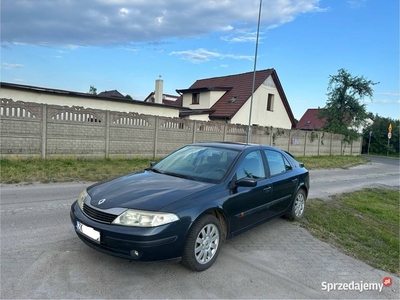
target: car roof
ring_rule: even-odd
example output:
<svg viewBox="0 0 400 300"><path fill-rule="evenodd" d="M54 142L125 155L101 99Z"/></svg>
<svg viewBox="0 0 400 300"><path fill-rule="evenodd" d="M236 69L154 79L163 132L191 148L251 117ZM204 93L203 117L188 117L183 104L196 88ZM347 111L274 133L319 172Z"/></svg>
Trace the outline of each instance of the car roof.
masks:
<svg viewBox="0 0 400 300"><path fill-rule="evenodd" d="M240 151L244 151L245 149L252 148L258 148L262 147L266 149L277 149L277 148L265 145L247 143L231 142L197 142L199 143L194 143L189 145L201 146L210 147L215 147Z"/></svg>

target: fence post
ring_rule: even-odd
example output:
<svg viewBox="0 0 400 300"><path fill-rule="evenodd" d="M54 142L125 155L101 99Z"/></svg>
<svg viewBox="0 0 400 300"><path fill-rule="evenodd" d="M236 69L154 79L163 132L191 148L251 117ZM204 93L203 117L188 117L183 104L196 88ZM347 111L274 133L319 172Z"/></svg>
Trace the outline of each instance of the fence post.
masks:
<svg viewBox="0 0 400 300"><path fill-rule="evenodd" d="M333 137L333 133L331 133L330 144L330 155L332 155L332 149Z"/></svg>
<svg viewBox="0 0 400 300"><path fill-rule="evenodd" d="M354 155L353 154L353 142L354 140L351 141L350 152L350 156Z"/></svg>
<svg viewBox="0 0 400 300"><path fill-rule="evenodd" d="M192 143L195 143L196 139L196 135L197 121L195 120L191 121L193 122L193 126L192 139Z"/></svg>
<svg viewBox="0 0 400 300"><path fill-rule="evenodd" d="M319 157L320 153L320 148L322 136L322 134L320 131L318 134L318 141L317 154Z"/></svg>
<svg viewBox="0 0 400 300"><path fill-rule="evenodd" d="M270 141L270 146L274 146L273 143L273 136L274 132L273 131L274 129L271 125L270 130L271 128Z"/></svg>
<svg viewBox="0 0 400 300"><path fill-rule="evenodd" d="M155 160L157 156L158 142L158 138L159 122L159 116L155 116L155 120L154 131L155 129L154 136L154 146L153 153L153 157Z"/></svg>
<svg viewBox="0 0 400 300"><path fill-rule="evenodd" d="M340 155L344 155L345 144L343 139L343 135L341 138L341 150Z"/></svg>
<svg viewBox="0 0 400 300"><path fill-rule="evenodd" d="M308 131L305 131L304 145L303 156L306 156L306 152L307 144Z"/></svg>
<svg viewBox="0 0 400 300"><path fill-rule="evenodd" d="M291 138L291 130L289 130L288 145L288 152L290 153Z"/></svg>
<svg viewBox="0 0 400 300"><path fill-rule="evenodd" d="M227 124L225 121L224 125L223 136L223 142L227 141L226 140L227 128Z"/></svg>
<svg viewBox="0 0 400 300"><path fill-rule="evenodd" d="M106 159L109 158L109 154L110 140L110 112L108 109L106 112L106 120L105 137L105 157Z"/></svg>
<svg viewBox="0 0 400 300"><path fill-rule="evenodd" d="M42 159L46 159L47 155L47 113L48 107L47 109L47 104L42 104L42 109L41 136L41 157Z"/></svg>

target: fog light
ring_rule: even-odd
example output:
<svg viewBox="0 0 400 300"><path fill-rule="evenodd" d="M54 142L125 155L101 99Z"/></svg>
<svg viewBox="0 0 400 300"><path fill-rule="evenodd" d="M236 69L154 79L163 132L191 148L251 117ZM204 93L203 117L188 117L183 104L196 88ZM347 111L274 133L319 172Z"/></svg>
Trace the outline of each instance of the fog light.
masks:
<svg viewBox="0 0 400 300"><path fill-rule="evenodd" d="M136 259L140 258L141 254L139 251L135 250L131 250L130 253L133 258Z"/></svg>

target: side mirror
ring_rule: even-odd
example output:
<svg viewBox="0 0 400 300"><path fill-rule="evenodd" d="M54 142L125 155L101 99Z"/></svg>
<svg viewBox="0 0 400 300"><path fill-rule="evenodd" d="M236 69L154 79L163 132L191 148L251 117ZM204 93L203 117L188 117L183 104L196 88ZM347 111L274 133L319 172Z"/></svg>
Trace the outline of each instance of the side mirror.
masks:
<svg viewBox="0 0 400 300"><path fill-rule="evenodd" d="M247 187L253 187L257 186L257 181L255 179L251 178L244 178L237 180L235 183L236 186Z"/></svg>
<svg viewBox="0 0 400 300"><path fill-rule="evenodd" d="M150 162L150 167L153 168L156 164L156 162Z"/></svg>

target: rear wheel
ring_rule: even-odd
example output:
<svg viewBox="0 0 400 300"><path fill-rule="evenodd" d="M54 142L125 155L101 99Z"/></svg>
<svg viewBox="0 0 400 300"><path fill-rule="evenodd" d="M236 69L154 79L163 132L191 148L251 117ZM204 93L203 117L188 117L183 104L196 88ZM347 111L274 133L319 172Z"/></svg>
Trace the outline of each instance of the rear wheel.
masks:
<svg viewBox="0 0 400 300"><path fill-rule="evenodd" d="M305 191L301 189L297 193L294 200L291 212L285 216L287 217L287 218L291 220L299 220L303 217L305 208L306 196Z"/></svg>
<svg viewBox="0 0 400 300"><path fill-rule="evenodd" d="M215 261L219 253L222 239L221 233L222 233L220 221L215 216L211 215L204 215L195 222L188 236L184 249L181 263L186 267L192 270L201 271L208 269Z"/></svg>

